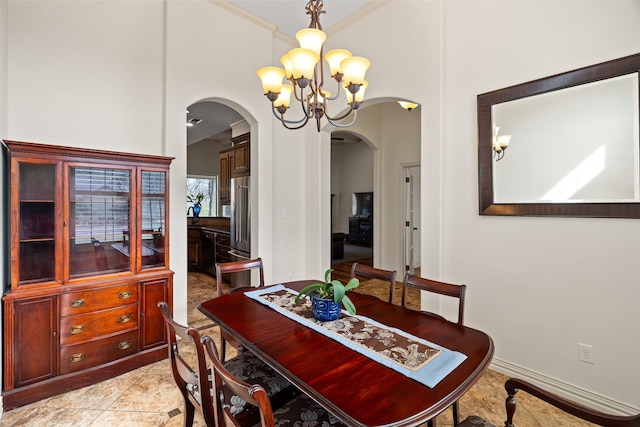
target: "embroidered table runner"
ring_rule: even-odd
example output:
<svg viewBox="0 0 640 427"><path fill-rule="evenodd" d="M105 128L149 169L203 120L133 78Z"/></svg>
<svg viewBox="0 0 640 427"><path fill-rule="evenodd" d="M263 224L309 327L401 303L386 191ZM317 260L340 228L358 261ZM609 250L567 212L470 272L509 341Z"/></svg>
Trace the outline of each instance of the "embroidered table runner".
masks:
<svg viewBox="0 0 640 427"><path fill-rule="evenodd" d="M244 293L245 295L306 326L388 367L429 387L434 387L466 359L464 354L450 350L395 328L389 327L367 317L356 315L350 315L344 309L339 320L322 322L314 318L311 309L311 304L308 298L299 304L295 304L296 291L288 289L283 284Z"/></svg>

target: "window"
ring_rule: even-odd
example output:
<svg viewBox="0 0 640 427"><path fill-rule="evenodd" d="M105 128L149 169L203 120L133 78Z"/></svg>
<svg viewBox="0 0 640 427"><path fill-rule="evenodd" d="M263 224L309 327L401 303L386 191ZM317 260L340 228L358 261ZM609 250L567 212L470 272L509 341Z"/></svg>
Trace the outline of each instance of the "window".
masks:
<svg viewBox="0 0 640 427"><path fill-rule="evenodd" d="M201 209L200 216L217 216L218 209L217 204L217 184L218 176L205 176L189 175L187 178L187 196L191 195L193 197L200 193L204 194L204 197L201 203ZM186 201L187 211L187 216L193 216L193 212L190 208L193 204L192 202Z"/></svg>
<svg viewBox="0 0 640 427"><path fill-rule="evenodd" d="M114 169L88 168L77 167L70 169L70 235L71 244L81 244L90 243L92 238L102 241L114 241L121 240L123 231L129 228L130 190L130 170Z"/></svg>

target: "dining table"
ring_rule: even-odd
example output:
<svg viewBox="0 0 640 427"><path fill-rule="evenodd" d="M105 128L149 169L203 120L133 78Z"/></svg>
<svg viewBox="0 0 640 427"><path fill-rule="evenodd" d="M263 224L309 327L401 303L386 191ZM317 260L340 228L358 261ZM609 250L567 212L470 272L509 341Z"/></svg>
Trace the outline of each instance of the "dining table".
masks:
<svg viewBox="0 0 640 427"><path fill-rule="evenodd" d="M494 351L493 341L487 333L465 326L456 324L432 315L393 304L363 293L349 292L349 296L357 308L357 317L371 323L406 335L411 339L426 343L457 357L454 367L435 383L415 379L398 369L392 369L393 363L376 356L372 357L359 345L351 345L322 332L281 312L249 295L254 290L249 292L235 292L202 302L199 306L199 310L237 340L246 350L254 353L303 392L320 404L349 426L417 426L433 418L458 400L473 386L490 364ZM290 292L297 292L316 280L303 280L283 283L276 285ZM269 287L258 288L261 293L270 292Z"/></svg>

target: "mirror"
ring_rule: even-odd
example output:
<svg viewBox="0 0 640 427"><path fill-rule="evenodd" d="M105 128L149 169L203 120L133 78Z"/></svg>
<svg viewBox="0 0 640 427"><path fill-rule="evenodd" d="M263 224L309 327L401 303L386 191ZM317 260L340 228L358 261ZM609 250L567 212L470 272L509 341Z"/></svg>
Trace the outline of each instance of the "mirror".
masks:
<svg viewBox="0 0 640 427"><path fill-rule="evenodd" d="M623 58L483 94L478 96L478 110L479 210L481 215L517 215L640 218L640 131L639 86L640 54Z"/></svg>

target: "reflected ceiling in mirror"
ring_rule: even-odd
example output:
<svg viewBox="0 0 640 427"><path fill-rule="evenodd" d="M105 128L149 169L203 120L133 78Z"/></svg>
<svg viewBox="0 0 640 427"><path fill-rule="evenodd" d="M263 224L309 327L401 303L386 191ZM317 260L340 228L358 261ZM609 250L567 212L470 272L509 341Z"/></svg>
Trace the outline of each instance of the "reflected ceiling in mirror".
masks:
<svg viewBox="0 0 640 427"><path fill-rule="evenodd" d="M640 194L639 83L640 55L631 56L492 92L478 96L479 162L479 181L480 215L535 215L594 217L640 217ZM497 158L494 151L497 135L511 135L508 147Z"/></svg>

